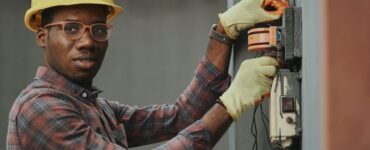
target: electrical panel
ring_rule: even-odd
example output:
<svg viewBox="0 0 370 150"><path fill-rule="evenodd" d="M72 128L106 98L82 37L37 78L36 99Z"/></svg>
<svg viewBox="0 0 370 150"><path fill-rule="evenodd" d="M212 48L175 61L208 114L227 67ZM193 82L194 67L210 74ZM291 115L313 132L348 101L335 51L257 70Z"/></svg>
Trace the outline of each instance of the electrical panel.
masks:
<svg viewBox="0 0 370 150"><path fill-rule="evenodd" d="M301 72L302 50L302 18L301 20L302 10L300 7L289 7L285 9L282 19L277 22L265 25L261 27L255 28L248 31L248 51L261 53L265 55L273 57L277 59L279 63L277 74L273 81L270 98L269 117L270 129L269 138L271 143L279 146L280 149L296 149L295 147L300 144L300 138L302 133L301 120Z"/></svg>
<svg viewBox="0 0 370 150"><path fill-rule="evenodd" d="M302 12L301 8L286 8L282 19L282 27L277 27L276 42L277 40L276 52L276 56L281 63L281 67L278 71L276 76L273 81L270 99L270 138L271 142L280 145L282 149L294 149L295 145L300 144L300 137L302 132L301 121L301 61L302 53L301 16Z"/></svg>

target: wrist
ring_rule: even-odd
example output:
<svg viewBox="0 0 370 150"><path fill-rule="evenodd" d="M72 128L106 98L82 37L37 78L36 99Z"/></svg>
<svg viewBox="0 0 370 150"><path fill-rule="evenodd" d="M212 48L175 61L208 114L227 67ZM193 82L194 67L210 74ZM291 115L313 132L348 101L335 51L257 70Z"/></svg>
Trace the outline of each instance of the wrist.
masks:
<svg viewBox="0 0 370 150"><path fill-rule="evenodd" d="M226 131L227 129L233 121L232 117L229 114L226 110L225 108L218 104L215 104L201 119L202 121L206 126L212 138L212 145L214 145L221 137Z"/></svg>
<svg viewBox="0 0 370 150"><path fill-rule="evenodd" d="M251 103L250 100L246 99L246 101L241 100L240 97L241 95L243 98L243 95L237 94L235 92L229 91L231 87L229 87L229 88L224 94L219 97L220 101L222 101L225 107L225 109L231 117L232 117L233 121L238 121L243 112L247 111L251 106L250 107Z"/></svg>
<svg viewBox="0 0 370 150"><path fill-rule="evenodd" d="M220 23L222 22L218 22L217 24L217 28L215 30L218 32L227 36L230 38L228 35L226 35L226 32L222 24Z"/></svg>
<svg viewBox="0 0 370 150"><path fill-rule="evenodd" d="M226 73L227 73L229 65L230 58L231 52L231 44L227 44L213 38L211 38L209 44L208 43L208 48L206 56L221 72ZM225 34L225 31L221 25L217 25L215 29L214 28L215 32L219 32L221 34Z"/></svg>
<svg viewBox="0 0 370 150"><path fill-rule="evenodd" d="M226 32L220 22L217 24L212 25L211 29L209 33L210 38L219 42L223 44L230 45L232 45L235 41L235 40L229 37L226 33Z"/></svg>
<svg viewBox="0 0 370 150"><path fill-rule="evenodd" d="M219 99L216 100L216 104L217 104L223 107L223 108L227 109L224 103Z"/></svg>

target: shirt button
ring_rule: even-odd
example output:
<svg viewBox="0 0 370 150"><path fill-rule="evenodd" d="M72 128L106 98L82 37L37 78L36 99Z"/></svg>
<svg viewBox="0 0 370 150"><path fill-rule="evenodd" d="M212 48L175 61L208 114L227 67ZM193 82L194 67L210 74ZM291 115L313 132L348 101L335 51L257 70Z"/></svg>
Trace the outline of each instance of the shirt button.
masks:
<svg viewBox="0 0 370 150"><path fill-rule="evenodd" d="M87 93L85 92L83 92L82 95L83 98L86 98L87 97Z"/></svg>

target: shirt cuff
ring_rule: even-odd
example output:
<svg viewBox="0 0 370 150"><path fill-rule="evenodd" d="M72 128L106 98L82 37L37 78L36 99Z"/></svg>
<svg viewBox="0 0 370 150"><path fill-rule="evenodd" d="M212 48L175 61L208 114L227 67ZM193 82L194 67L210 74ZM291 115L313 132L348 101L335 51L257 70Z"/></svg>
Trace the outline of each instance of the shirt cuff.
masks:
<svg viewBox="0 0 370 150"><path fill-rule="evenodd" d="M229 74L221 72L206 56L202 56L204 57L201 59L195 72L196 76L200 83L200 85L202 85L208 88L212 91L220 94L226 91L228 88L230 84L231 78Z"/></svg>

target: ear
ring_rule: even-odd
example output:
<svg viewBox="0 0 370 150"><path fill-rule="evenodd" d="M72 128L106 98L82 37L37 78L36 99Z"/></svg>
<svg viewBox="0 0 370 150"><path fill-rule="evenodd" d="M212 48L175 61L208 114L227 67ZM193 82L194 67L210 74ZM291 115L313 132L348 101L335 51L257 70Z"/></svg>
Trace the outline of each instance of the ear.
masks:
<svg viewBox="0 0 370 150"><path fill-rule="evenodd" d="M36 33L36 39L37 43L41 48L45 48L46 46L47 34L47 30L42 28L38 28L37 32Z"/></svg>

